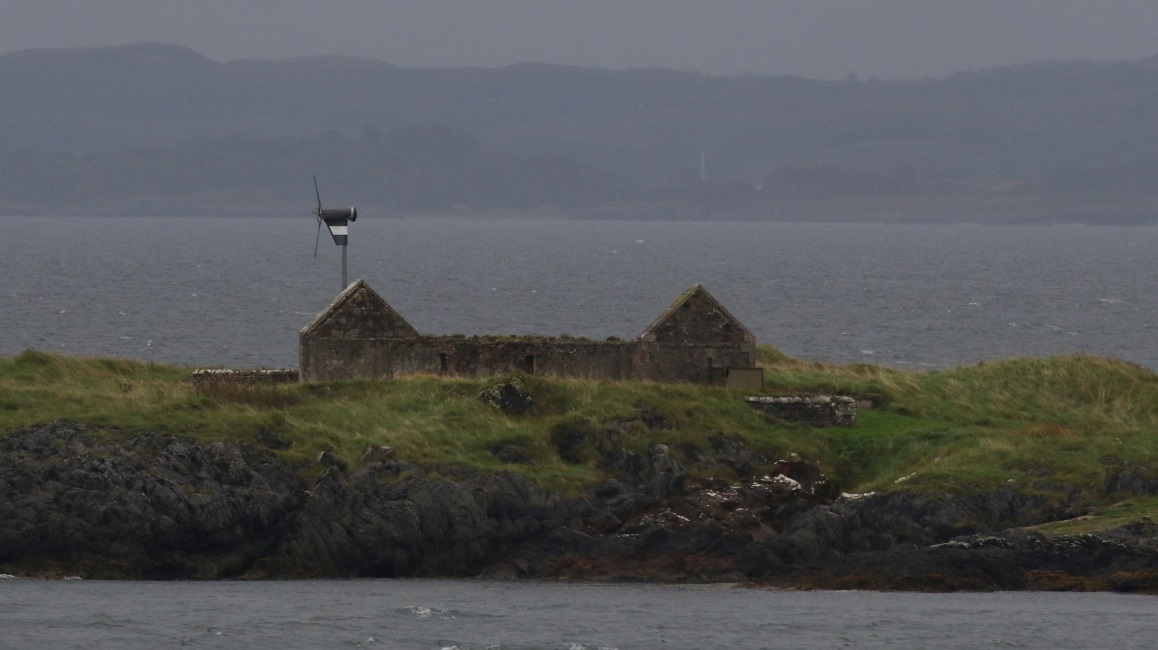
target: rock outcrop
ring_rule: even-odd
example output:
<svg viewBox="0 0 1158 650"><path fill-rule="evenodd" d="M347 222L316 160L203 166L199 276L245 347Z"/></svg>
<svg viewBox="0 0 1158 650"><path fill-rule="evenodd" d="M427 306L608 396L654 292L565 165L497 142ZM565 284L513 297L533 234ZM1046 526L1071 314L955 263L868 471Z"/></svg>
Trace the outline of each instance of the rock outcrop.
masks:
<svg viewBox="0 0 1158 650"><path fill-rule="evenodd" d="M69 567L72 572L98 577L162 578L214 578L240 575L282 539L307 499L304 481L270 453L235 443L197 444L186 438L161 435L138 435L107 442L84 426L55 423L17 431L0 442L0 566L14 563L35 568Z"/></svg>
<svg viewBox="0 0 1158 650"><path fill-rule="evenodd" d="M786 587L932 590L975 589L1103 589L1158 592L1158 526L1144 521L1100 535L1047 538L1018 528L1074 515L1065 507L1009 487L986 494L930 496L904 492L844 496L814 465L796 460L772 464L769 472L750 476L751 467L770 465L736 441L717 434L697 464L740 479L695 479L664 444L637 454L618 445L591 446L607 479L581 497L545 492L523 477L454 466L420 467L384 453L368 454L355 469L345 468L323 453L319 479L308 482L269 450L239 442L197 443L181 436L111 432L75 424L52 423L16 431L0 441L0 574L140 578L476 576L592 580L743 581ZM1106 489L1152 488L1144 469L1111 466ZM587 453L582 431L565 430L555 437L562 453Z"/></svg>

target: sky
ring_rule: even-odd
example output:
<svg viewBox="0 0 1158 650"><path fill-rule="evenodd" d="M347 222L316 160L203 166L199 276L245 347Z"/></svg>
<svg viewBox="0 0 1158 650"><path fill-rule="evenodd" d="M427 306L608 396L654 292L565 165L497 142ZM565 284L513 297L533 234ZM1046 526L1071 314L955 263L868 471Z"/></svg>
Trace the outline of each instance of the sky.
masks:
<svg viewBox="0 0 1158 650"><path fill-rule="evenodd" d="M185 45L219 62L245 58L275 59L311 55L352 55L382 60L403 66L494 66L531 62L614 68L662 67L715 74L793 75L834 80L852 73L862 78L900 79L937 78L959 71L1042 60L1090 59L1094 60L1139 59L1158 54L1158 0L0 0L0 54L21 49L116 45L150 40Z"/></svg>

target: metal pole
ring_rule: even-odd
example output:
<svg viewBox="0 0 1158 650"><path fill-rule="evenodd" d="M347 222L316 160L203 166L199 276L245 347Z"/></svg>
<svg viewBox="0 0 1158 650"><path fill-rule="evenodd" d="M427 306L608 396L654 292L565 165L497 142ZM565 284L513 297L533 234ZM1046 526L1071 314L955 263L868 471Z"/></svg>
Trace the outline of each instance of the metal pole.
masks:
<svg viewBox="0 0 1158 650"><path fill-rule="evenodd" d="M343 244L341 247L342 253L342 276L341 280L342 284L342 291L348 286L347 277L347 245Z"/></svg>

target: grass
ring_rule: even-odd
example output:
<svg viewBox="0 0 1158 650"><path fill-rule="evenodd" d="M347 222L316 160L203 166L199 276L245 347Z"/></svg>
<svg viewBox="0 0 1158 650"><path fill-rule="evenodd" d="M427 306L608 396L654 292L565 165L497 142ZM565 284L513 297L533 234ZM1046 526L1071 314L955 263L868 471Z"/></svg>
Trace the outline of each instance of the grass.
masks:
<svg viewBox="0 0 1158 650"><path fill-rule="evenodd" d="M1155 513L1158 513L1158 496L1145 496L1128 500L1099 505L1091 508L1088 514L1069 520L1052 522L1028 528L1040 532L1048 537L1094 533L1104 530L1129 524L1142 522L1149 529L1154 530Z"/></svg>
<svg viewBox="0 0 1158 650"><path fill-rule="evenodd" d="M193 385L188 369L126 360L72 358L31 351L0 361L0 433L50 420L69 420L107 427L101 435L112 436L144 430L188 435L203 440L241 439L264 445L308 474L319 470L313 459L327 449L353 470L367 445L390 445L401 459L423 463L464 463L492 471L516 471L549 488L573 491L603 478L594 461L607 449L622 447L639 451L663 442L698 476L727 470L695 464L715 434L739 439L772 462L794 453L817 464L846 491L909 490L932 492L986 491L1011 482L1026 491L1084 491L1092 511L1110 506L1113 495L1100 496L1108 470L1122 464L1156 467L1158 458L1158 378L1151 371L1123 362L1087 356L1015 359L931 372L916 372L865 365L838 366L794 360L761 345L768 394L846 393L870 399L876 406L860 410L856 427L817 429L770 420L749 409L735 392L713 387L523 377L536 405L526 416L506 416L478 400L478 392L496 380L411 376L388 381L357 381L299 385ZM1141 500L1125 511L1132 517L1158 515L1158 500Z"/></svg>

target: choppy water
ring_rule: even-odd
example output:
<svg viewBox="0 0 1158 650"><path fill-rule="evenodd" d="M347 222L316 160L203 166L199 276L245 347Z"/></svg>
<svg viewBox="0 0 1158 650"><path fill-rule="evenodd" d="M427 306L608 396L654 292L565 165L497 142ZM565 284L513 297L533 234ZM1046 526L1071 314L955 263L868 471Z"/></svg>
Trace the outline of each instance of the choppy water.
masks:
<svg viewBox="0 0 1158 650"><path fill-rule="evenodd" d="M1065 226L911 226L741 223L378 219L366 214L351 227L350 277L363 277L421 331L440 334L527 333L633 337L687 286L700 281L762 340L801 358L911 366L947 366L1012 356L1083 352L1113 356L1157 369L1158 277L1158 228ZM33 348L86 355L110 355L197 365L295 367L298 331L339 291L339 249L323 238L317 260L312 259L314 224L308 215L295 219L0 218L0 355Z"/></svg>
<svg viewBox="0 0 1158 650"><path fill-rule="evenodd" d="M914 366L944 366L1009 356L1083 352L1110 355L1158 369L1156 334L1158 228L915 226L622 222L376 220L368 214L351 227L351 277L364 277L421 331L433 333L527 333L634 336L689 284L702 282L763 340L804 358ZM0 648L307 648L334 647L433 648L978 648L1150 648L1153 643L1153 599L1102 594L957 594L789 593L702 587L441 581L329 581L236 583L137 583L0 580ZM323 240L317 262L312 259L313 222L303 219L0 219L0 355L33 348L88 355L111 355L196 365L295 366L297 331L339 291L337 248Z"/></svg>
<svg viewBox="0 0 1158 650"><path fill-rule="evenodd" d="M0 580L0 648L154 649L183 647L252 648L544 649L577 650L655 648L679 650L771 648L964 649L995 647L1036 648L1114 648L1120 650L1153 647L1154 598L1100 594L1009 593L932 595L853 592L778 592L711 586L600 585L426 580L176 583L64 582Z"/></svg>

